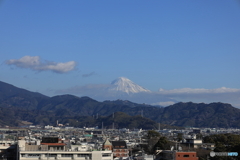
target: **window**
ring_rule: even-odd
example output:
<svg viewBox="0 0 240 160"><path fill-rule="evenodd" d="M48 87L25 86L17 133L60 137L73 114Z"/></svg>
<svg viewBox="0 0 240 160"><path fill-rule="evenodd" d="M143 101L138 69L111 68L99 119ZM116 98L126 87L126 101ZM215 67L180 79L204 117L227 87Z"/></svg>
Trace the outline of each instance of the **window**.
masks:
<svg viewBox="0 0 240 160"><path fill-rule="evenodd" d="M107 157L111 156L111 153L104 153L103 152L102 157Z"/></svg>
<svg viewBox="0 0 240 160"><path fill-rule="evenodd" d="M57 154L45 154L45 157L57 157Z"/></svg>
<svg viewBox="0 0 240 160"><path fill-rule="evenodd" d="M62 154L61 157L73 157L73 154Z"/></svg>
<svg viewBox="0 0 240 160"><path fill-rule="evenodd" d="M189 155L183 155L183 157L189 157Z"/></svg>
<svg viewBox="0 0 240 160"><path fill-rule="evenodd" d="M26 157L26 154L21 154L21 157Z"/></svg>
<svg viewBox="0 0 240 160"><path fill-rule="evenodd" d="M40 154L28 154L28 157L40 157Z"/></svg>
<svg viewBox="0 0 240 160"><path fill-rule="evenodd" d="M78 154L77 157L87 157L91 158L91 155L89 154Z"/></svg>

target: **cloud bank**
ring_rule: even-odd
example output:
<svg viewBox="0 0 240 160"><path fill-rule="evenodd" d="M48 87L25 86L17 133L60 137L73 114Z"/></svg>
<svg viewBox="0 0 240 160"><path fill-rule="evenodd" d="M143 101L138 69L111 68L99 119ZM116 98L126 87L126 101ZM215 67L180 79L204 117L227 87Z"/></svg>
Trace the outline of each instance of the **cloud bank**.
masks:
<svg viewBox="0 0 240 160"><path fill-rule="evenodd" d="M159 93L164 94L196 94L213 93L231 93L240 92L240 89L236 89L232 88L220 87L222 88L211 89L195 88L197 89L187 88L176 89L170 90L165 90L161 88L159 89Z"/></svg>
<svg viewBox="0 0 240 160"><path fill-rule="evenodd" d="M218 102L229 103L236 107L239 107L240 109L240 89L232 88L221 87L221 88L212 89L196 88L195 89L191 88L186 88L167 90L161 89L160 88L158 93L160 94L176 100L185 102L190 101L199 103L203 102L204 103Z"/></svg>
<svg viewBox="0 0 240 160"><path fill-rule="evenodd" d="M59 90L54 93L61 94L73 94L79 96L88 96L92 98L100 101L107 100L117 100L115 99L129 100L133 102L141 103L145 103L153 105L168 106L173 104L177 102L188 102L190 101L196 103L209 103L216 102L229 103L236 107L240 107L240 89L230 88L223 87L214 89L194 88L187 88L175 89L169 90L161 89L157 92L151 92L143 94L127 95L120 95L109 91L108 88L111 87L111 84L90 84L83 86L76 86L66 89Z"/></svg>
<svg viewBox="0 0 240 160"><path fill-rule="evenodd" d="M24 68L31 69L35 71L51 71L57 73L66 73L72 70L76 67L76 62L74 61L64 62L66 63L58 62L47 62L49 61L42 62L39 56L25 56L19 59L11 59L6 61L6 64L11 65L13 65L20 68Z"/></svg>

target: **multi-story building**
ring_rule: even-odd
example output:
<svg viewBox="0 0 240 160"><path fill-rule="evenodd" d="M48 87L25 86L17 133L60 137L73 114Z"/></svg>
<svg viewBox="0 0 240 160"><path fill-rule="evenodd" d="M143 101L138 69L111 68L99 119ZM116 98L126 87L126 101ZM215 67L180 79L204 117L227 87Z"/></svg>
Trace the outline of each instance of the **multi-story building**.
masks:
<svg viewBox="0 0 240 160"><path fill-rule="evenodd" d="M180 151L172 150L174 151L168 150L164 150L162 151L158 154L156 159L159 160L198 160L199 158L197 157L197 153L193 151Z"/></svg>
<svg viewBox="0 0 240 160"><path fill-rule="evenodd" d="M76 147L72 146L68 146L64 143L59 142L45 143L39 143L38 141L36 145L28 145L25 140L20 140L18 141L19 147L19 160L56 160L54 159L63 160L113 160L113 154L111 150L105 150L107 151L99 150L94 150L90 147L83 150L81 147L77 146Z"/></svg>
<svg viewBox="0 0 240 160"><path fill-rule="evenodd" d="M103 149L108 150L112 150L113 154L114 159L115 158L118 157L124 159L128 158L129 156L129 149L128 151L127 145L125 141L111 141L111 142L107 139L103 144Z"/></svg>
<svg viewBox="0 0 240 160"><path fill-rule="evenodd" d="M111 142L110 142L108 138L103 144L103 147L101 147L105 150L112 150L113 148L111 147L113 147Z"/></svg>
<svg viewBox="0 0 240 160"><path fill-rule="evenodd" d="M125 141L112 141L111 144L112 142L113 157L122 157L123 159L129 157L129 152Z"/></svg>
<svg viewBox="0 0 240 160"><path fill-rule="evenodd" d="M195 139L189 138L191 139L186 139L182 144L188 147L197 148L213 149L214 149L215 146L214 143L204 143L203 144L202 139Z"/></svg>

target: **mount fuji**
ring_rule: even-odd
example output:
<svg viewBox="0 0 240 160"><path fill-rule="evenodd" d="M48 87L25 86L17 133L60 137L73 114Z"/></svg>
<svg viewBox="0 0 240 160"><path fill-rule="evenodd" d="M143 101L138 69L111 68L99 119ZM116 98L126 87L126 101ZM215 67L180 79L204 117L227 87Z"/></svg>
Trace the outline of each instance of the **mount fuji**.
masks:
<svg viewBox="0 0 240 160"><path fill-rule="evenodd" d="M115 80L113 81L112 82L110 86L107 90L110 92L112 91L115 92L123 92L128 94L132 94L137 93L146 92L150 93L151 91L144 88L136 84L130 80L124 77L120 77Z"/></svg>
<svg viewBox="0 0 240 160"><path fill-rule="evenodd" d="M160 94L157 92L153 92L133 82L127 78L123 77L120 77L116 79L112 81L113 82L109 84L105 84L97 85L95 84L83 86L76 86L72 88L64 90L62 90L57 93L66 94L73 94L77 96L87 96L99 101L114 100L126 100L137 103L143 103L153 105L167 106L176 103L177 101Z"/></svg>

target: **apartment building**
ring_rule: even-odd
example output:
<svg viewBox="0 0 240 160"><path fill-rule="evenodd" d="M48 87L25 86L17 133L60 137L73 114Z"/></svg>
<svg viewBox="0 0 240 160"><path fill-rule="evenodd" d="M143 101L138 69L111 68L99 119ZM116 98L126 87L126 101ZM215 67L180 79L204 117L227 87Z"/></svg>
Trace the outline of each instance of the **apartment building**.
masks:
<svg viewBox="0 0 240 160"><path fill-rule="evenodd" d="M83 150L77 146L76 147L70 146L67 147L66 144L60 142L56 143L39 143L38 141L36 145L28 145L25 140L20 140L18 141L19 147L19 160L70 160L113 160L113 155L111 150L101 151L103 150L94 150L89 148L85 148L85 150Z"/></svg>

